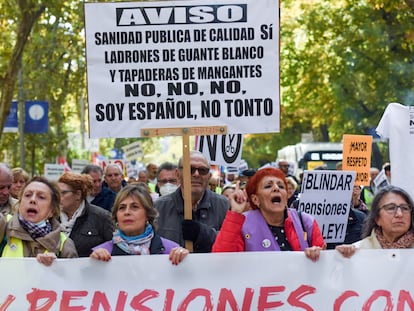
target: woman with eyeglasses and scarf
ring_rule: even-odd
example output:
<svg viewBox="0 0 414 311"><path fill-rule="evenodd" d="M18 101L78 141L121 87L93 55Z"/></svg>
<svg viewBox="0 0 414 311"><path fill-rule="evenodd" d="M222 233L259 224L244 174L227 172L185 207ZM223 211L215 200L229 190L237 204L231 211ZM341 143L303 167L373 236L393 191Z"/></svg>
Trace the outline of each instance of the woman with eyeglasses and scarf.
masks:
<svg viewBox="0 0 414 311"><path fill-rule="evenodd" d="M371 210L366 220L362 236L363 239L350 245L340 245L335 248L345 257L350 257L355 254L356 250L361 249L385 249L408 248L414 248L413 210L414 203L409 194L404 190L395 186L389 186L378 191L373 200Z"/></svg>
<svg viewBox="0 0 414 311"><path fill-rule="evenodd" d="M118 192L112 211L112 217L116 225L116 229L111 240L104 243L96 247L90 256L95 259L103 261L109 261L112 256L131 255L140 255L169 254L169 260L175 265L179 264L189 253L187 249L181 247L176 243L161 237L154 231L154 223L157 213L153 205L152 199L147 189L139 185L130 184L123 188Z"/></svg>
<svg viewBox="0 0 414 311"><path fill-rule="evenodd" d="M20 198L18 202L17 212L12 216L6 216L0 215L0 241L6 242L2 251L2 257L11 257L15 258L26 257L36 257L39 262L49 267L56 258L73 258L78 257L74 242L63 234L58 219L60 212L59 204L60 200L60 193L57 186L43 177L33 177L25 186L22 190Z"/></svg>

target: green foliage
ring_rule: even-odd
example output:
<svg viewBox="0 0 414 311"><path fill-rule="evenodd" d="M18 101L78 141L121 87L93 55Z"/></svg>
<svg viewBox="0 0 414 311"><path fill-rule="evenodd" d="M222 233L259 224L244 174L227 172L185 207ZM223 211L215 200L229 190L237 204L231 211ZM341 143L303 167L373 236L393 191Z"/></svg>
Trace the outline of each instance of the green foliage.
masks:
<svg viewBox="0 0 414 311"><path fill-rule="evenodd" d="M316 140L340 141L344 133L364 134L368 128L376 126L388 102L400 102L409 106L414 99L413 84L414 1L380 0L299 0L281 1L280 63L281 113L279 134L268 134L246 135L242 156L251 167L258 167L276 159L277 151L283 146L299 142L303 133L312 133ZM44 5L45 9L34 25L24 50L22 65L24 83L15 86L14 99L22 89L24 100L46 100L50 103L49 120L50 129L47 134L25 136L23 147L19 146L18 134L2 134L0 142L1 149L0 161L8 161L12 166L25 166L29 170L41 172L44 163L55 162L57 156L65 156L69 161L73 158L91 158L90 152L69 148L69 136L73 133L87 132L87 109L83 2L70 0L26 0L28 7L38 8ZM0 57L1 87L0 92L4 92L4 75L12 59L19 28L23 21L23 16L16 1L1 1L0 6ZM160 139L142 139L146 157L142 161L158 160L168 153ZM107 156L110 149L130 143L135 139L100 139L100 153ZM181 147L178 141L174 141L174 153L177 158L181 155ZM24 150L24 165L20 161L20 153Z"/></svg>

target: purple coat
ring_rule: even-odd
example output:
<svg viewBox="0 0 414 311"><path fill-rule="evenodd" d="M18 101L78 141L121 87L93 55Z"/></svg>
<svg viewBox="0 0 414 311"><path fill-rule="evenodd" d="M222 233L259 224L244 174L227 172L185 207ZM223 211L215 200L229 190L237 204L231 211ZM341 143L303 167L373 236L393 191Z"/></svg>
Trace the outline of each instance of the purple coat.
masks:
<svg viewBox="0 0 414 311"><path fill-rule="evenodd" d="M176 242L160 237L162 243L164 247L163 255L164 254L169 254L172 249L179 246ZM113 246L112 240L105 242L97 246L92 249L93 251L99 248L103 248L107 250L108 250L108 252L112 254Z"/></svg>

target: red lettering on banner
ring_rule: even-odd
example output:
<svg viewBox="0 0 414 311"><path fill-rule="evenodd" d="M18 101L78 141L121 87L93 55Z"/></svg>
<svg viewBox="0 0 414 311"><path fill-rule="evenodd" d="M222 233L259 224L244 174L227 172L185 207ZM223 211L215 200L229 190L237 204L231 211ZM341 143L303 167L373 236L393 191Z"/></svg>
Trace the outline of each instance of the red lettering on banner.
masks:
<svg viewBox="0 0 414 311"><path fill-rule="evenodd" d="M314 309L307 304L301 301L301 298L308 295L313 294L316 292L316 288L314 287L309 286L305 285L301 285L301 286L290 294L287 300L290 305L293 306L302 308L308 311L313 311Z"/></svg>
<svg viewBox="0 0 414 311"><path fill-rule="evenodd" d="M228 303L231 310L239 310L236 300L231 290L223 288L220 291L219 297L218 299L217 310L219 311L223 310L227 310L226 307L227 303Z"/></svg>
<svg viewBox="0 0 414 311"><path fill-rule="evenodd" d="M123 311L125 308L127 297L127 293L124 291L120 291L118 295L117 304L115 310L116 311Z"/></svg>
<svg viewBox="0 0 414 311"><path fill-rule="evenodd" d="M316 287L302 284L288 295L286 303L281 300L271 300L272 296L276 296L286 291L286 286L272 286L260 287L259 294L257 300L257 306L253 305L255 290L251 288L244 288L243 301L237 299L231 288L221 288L217 297L213 297L211 291L206 288L197 288L190 290L177 307L173 309L176 292L172 289L167 289L165 293L163 311L185 311L192 310L192 302L198 299L197 306L201 305L202 311L246 311L255 310L262 311L279 308L287 304L306 311L315 311L313 307L302 301L306 296L313 295L317 292ZM114 309L115 301L109 301L107 293L99 291L91 293L87 291L62 291L58 310L73 311L81 311L85 310L96 311L123 311L128 310L153 311L152 307L148 307L144 304L151 299L163 298L158 291L151 289L146 289L133 296L128 305L128 292L119 291ZM55 291L34 289L26 295L29 306L27 310L32 311L45 311L52 310L57 300L58 295ZM375 311L379 309L386 311L394 311L392 292L384 289L377 289L371 294L359 310L364 311ZM361 300L359 292L349 290L344 292L335 299L332 307L332 311L341 311L350 309L346 305L347 301L355 297ZM414 310L414 298L410 291L400 290L395 311ZM0 311L7 311L10 306L16 300L15 296L9 294L0 306ZM74 303L82 298L87 298L84 300L90 302L90 306L82 304L75 306ZM217 298L217 307L213 303L213 298ZM94 296L87 299L90 294ZM155 302L158 306L160 301Z"/></svg>
<svg viewBox="0 0 414 311"><path fill-rule="evenodd" d="M47 290L41 290L34 288L33 288L32 292L28 294L27 295L26 297L30 305L29 307L29 311L45 311L50 310L52 305L56 302L57 298L57 296L56 292ZM43 299L46 299L42 305L38 306L37 305L38 301Z"/></svg>
<svg viewBox="0 0 414 311"><path fill-rule="evenodd" d="M177 310L179 311L183 311L187 310L188 306L192 300L193 300L200 296L205 298L205 304L203 309L201 310L205 311L209 311L213 310L213 306L211 293L209 290L202 288L198 288L190 291L190 292L181 303L178 307Z"/></svg>
<svg viewBox="0 0 414 311"><path fill-rule="evenodd" d="M409 310L414 310L414 303L413 299L411 295L408 291L402 290L401 290L399 294L397 306L397 311L403 311L405 308L405 303L407 303L409 307Z"/></svg>
<svg viewBox="0 0 414 311"><path fill-rule="evenodd" d="M222 288L219 295L217 307L217 311L222 311L229 310L227 307L227 302L232 311L233 310L240 310L232 291L231 290ZM251 306L254 292L252 288L246 288L245 291L242 307L242 311L247 311L251 310Z"/></svg>
<svg viewBox="0 0 414 311"><path fill-rule="evenodd" d="M386 299L386 305L384 308L380 308L385 311L392 311L393 307L392 298L391 299L391 294L389 291L385 290L377 290L373 292L373 293L364 304L362 308L362 311L373 311L371 310L371 306L378 298L385 297Z"/></svg>
<svg viewBox="0 0 414 311"><path fill-rule="evenodd" d="M274 308L282 306L284 304L280 301L276 301L270 302L268 300L268 296L272 295L273 293L277 293L282 292L285 290L285 286L275 286L273 287L261 287L260 290L258 305L258 311Z"/></svg>
<svg viewBox="0 0 414 311"><path fill-rule="evenodd" d="M134 310L147 311L152 311L152 309L143 305L145 302L151 299L159 297L159 292L152 290L147 289L142 291L142 292L132 298L130 305Z"/></svg>
<svg viewBox="0 0 414 311"><path fill-rule="evenodd" d="M242 311L250 311L251 309L252 299L253 301L254 290L251 288L246 288L245 291L245 295L244 295Z"/></svg>
<svg viewBox="0 0 414 311"><path fill-rule="evenodd" d="M351 297L358 297L359 295L357 292L353 291L346 291L338 297L335 301L333 310L336 311L340 311L342 306L342 305L345 301L346 300Z"/></svg>
<svg viewBox="0 0 414 311"><path fill-rule="evenodd" d="M6 311L7 309L10 305L16 298L16 297L12 295L8 295L5 301L6 302L3 302L0 306L0 311Z"/></svg>
<svg viewBox="0 0 414 311"><path fill-rule="evenodd" d="M163 311L171 311L172 309L172 305L175 292L171 289L167 289L166 292L166 297L165 299Z"/></svg>
<svg viewBox="0 0 414 311"><path fill-rule="evenodd" d="M62 296L62 298L60 304L60 310L77 311L81 311L86 309L86 307L82 306L70 306L71 300L76 300L82 297L86 297L88 295L88 291L63 291Z"/></svg>
<svg viewBox="0 0 414 311"><path fill-rule="evenodd" d="M97 311L101 310L100 307L102 307L104 311L105 310L111 310L111 307L109 302L105 293L97 291L97 292L94 293L91 304L90 311Z"/></svg>

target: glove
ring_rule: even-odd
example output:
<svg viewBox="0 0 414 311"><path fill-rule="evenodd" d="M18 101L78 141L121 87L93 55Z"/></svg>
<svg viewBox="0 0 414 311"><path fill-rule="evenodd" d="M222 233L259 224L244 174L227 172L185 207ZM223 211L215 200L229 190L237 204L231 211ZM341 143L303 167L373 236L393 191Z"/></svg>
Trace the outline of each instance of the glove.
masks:
<svg viewBox="0 0 414 311"><path fill-rule="evenodd" d="M194 242L196 241L200 232L200 224L197 222L192 220L188 220L184 219L182 223L182 231L184 240L188 240Z"/></svg>

